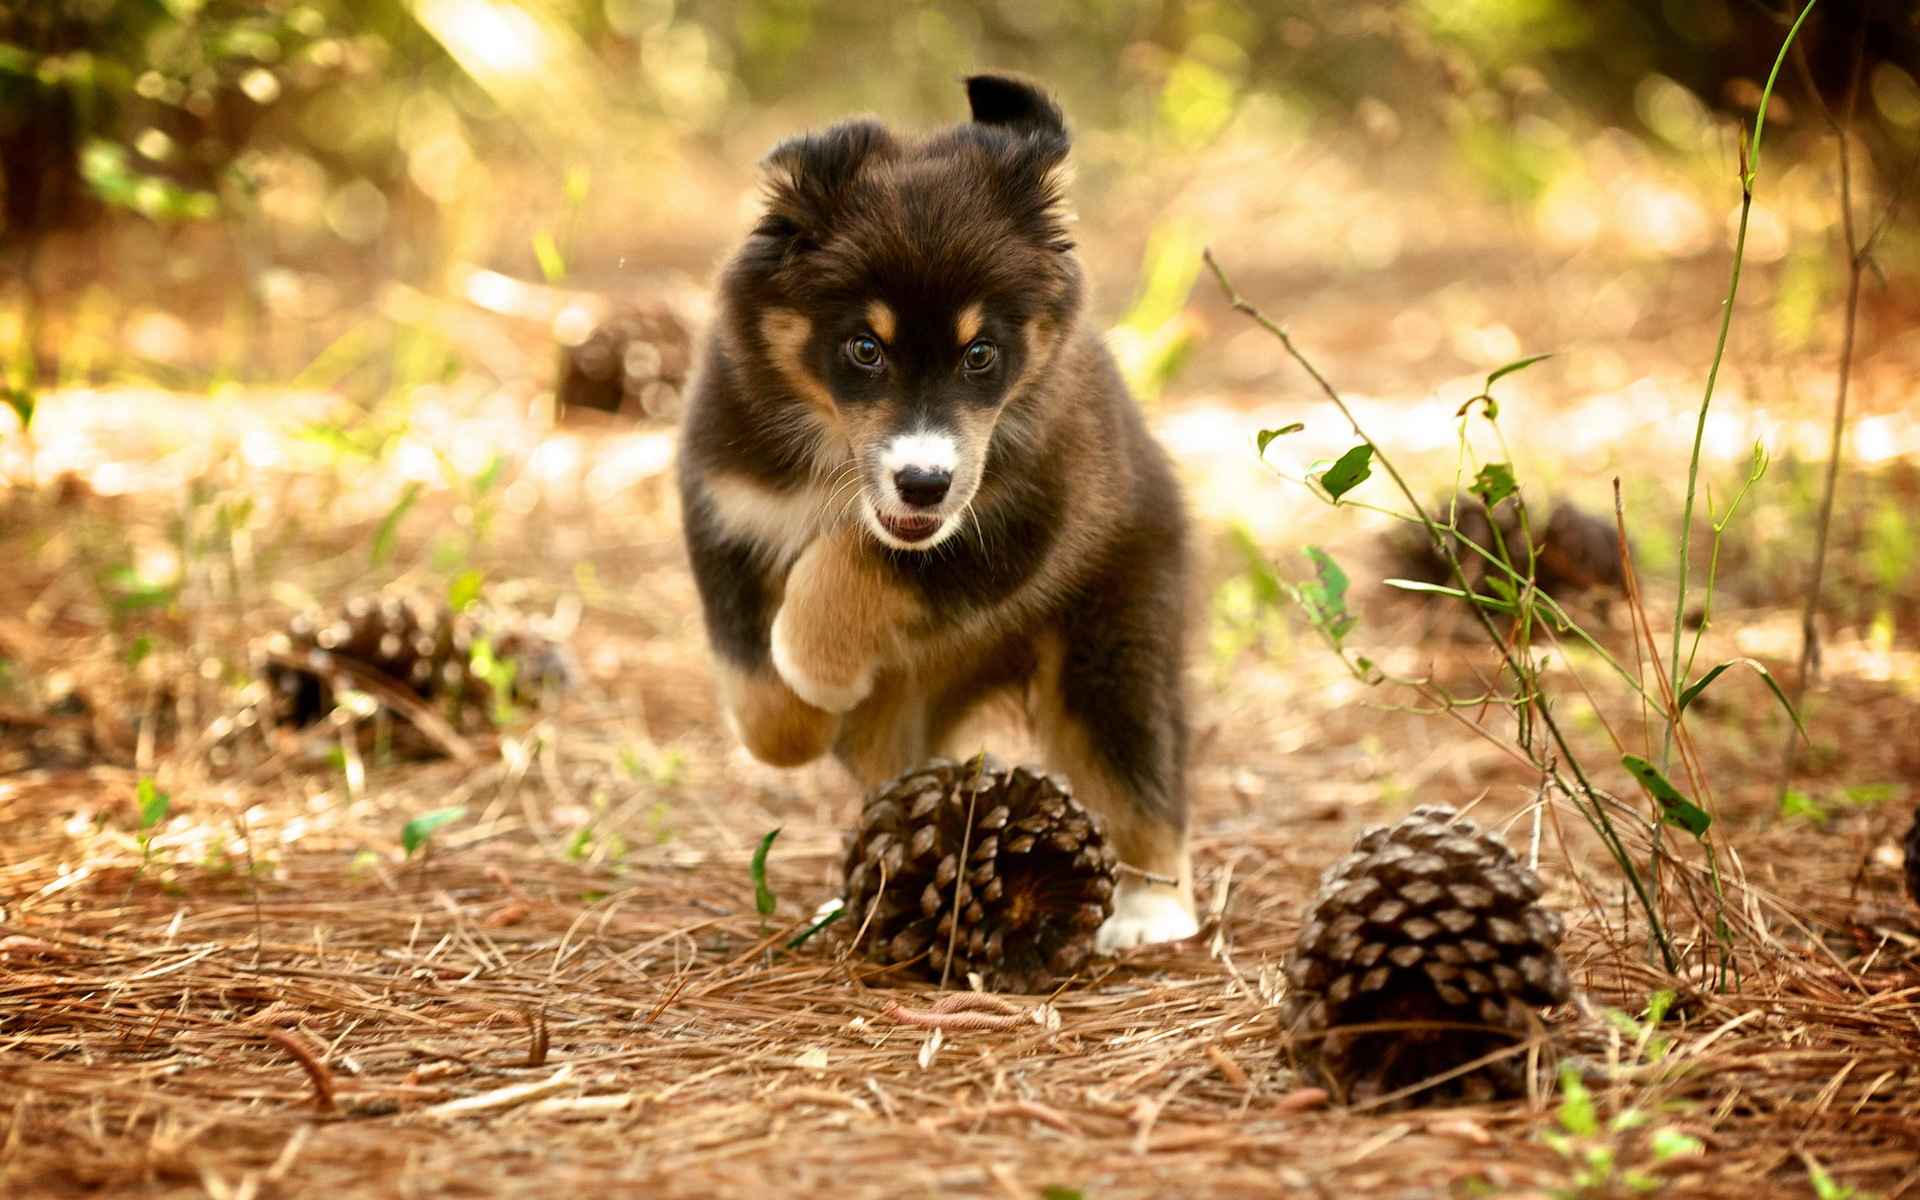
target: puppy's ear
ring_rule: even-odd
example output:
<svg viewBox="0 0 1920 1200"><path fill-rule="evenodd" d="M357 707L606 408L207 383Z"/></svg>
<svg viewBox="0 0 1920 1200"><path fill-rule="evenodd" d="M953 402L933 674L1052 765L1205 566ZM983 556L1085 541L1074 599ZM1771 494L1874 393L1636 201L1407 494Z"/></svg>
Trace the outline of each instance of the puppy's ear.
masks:
<svg viewBox="0 0 1920 1200"><path fill-rule="evenodd" d="M970 77L965 80L972 117L975 123L1008 127L1018 133L1049 138L1066 138L1066 130L1063 115L1057 104L1036 83L1013 76L984 74Z"/></svg>
<svg viewBox="0 0 1920 1200"><path fill-rule="evenodd" d="M769 209L755 230L755 234L795 243L797 249L823 241L839 219L863 164L893 148L893 138L879 121L867 117L787 139L774 147L761 162Z"/></svg>
<svg viewBox="0 0 1920 1200"><path fill-rule="evenodd" d="M1001 75L977 75L965 79L973 122L997 167L994 181L1004 202L1040 242L1063 252L1074 246L1065 229L1071 220L1065 195L1070 171L1066 159L1072 142L1060 108L1040 86L1023 78Z"/></svg>

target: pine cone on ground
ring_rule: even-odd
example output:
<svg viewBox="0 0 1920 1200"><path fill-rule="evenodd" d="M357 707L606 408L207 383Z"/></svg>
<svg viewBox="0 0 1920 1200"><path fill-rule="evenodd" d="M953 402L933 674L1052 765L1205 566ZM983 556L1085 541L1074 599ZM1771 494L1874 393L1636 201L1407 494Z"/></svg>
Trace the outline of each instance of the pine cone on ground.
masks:
<svg viewBox="0 0 1920 1200"><path fill-rule="evenodd" d="M1623 593L1625 588L1617 526L1611 521L1588 513L1565 501L1555 505L1543 526L1534 514L1530 528L1534 545L1534 577L1538 588L1557 599L1568 600L1589 592ZM1494 508L1492 523L1477 499L1468 498L1459 507L1452 547L1474 592L1488 593L1487 576L1499 573L1472 545L1497 555L1500 544L1517 571L1525 572L1528 540L1523 536L1517 506L1509 499ZM1411 526L1389 534L1390 547L1404 574L1424 582L1456 588L1459 583L1423 528ZM1448 507L1445 497L1435 502L1438 519L1444 520Z"/></svg>
<svg viewBox="0 0 1920 1200"><path fill-rule="evenodd" d="M554 322L562 350L558 400L562 409L592 409L639 418L671 419L677 415L691 362L691 336L685 325L663 304L585 296Z"/></svg>
<svg viewBox="0 0 1920 1200"><path fill-rule="evenodd" d="M1116 855L1106 844L1099 820L1073 800L1065 778L981 755L964 764L940 758L877 788L868 796L846 855L843 928L878 963L916 963L929 978L959 980L977 972L988 991L1041 992L1080 968L1090 953L1095 932L1111 912Z"/></svg>
<svg viewBox="0 0 1920 1200"><path fill-rule="evenodd" d="M1293 1060L1304 1076L1353 1102L1373 1099L1437 1075L1528 1038L1539 1023L1533 1007L1566 1003L1573 987L1556 948L1564 932L1559 914L1538 904L1542 885L1500 838L1445 806L1421 806L1394 826L1365 830L1352 853L1326 872L1286 966L1290 987L1281 1018L1292 1037ZM1415 1096L1418 1103L1454 1097L1471 1101L1525 1094L1525 1054L1505 1058ZM1346 1032L1344 1027L1389 1023L1416 1027Z"/></svg>
<svg viewBox="0 0 1920 1200"><path fill-rule="evenodd" d="M426 702L448 709L454 725L490 723L493 709L492 683L477 672L473 657L477 640L487 639L495 661L514 663L513 690L518 700L536 698L549 680L565 685L570 677L561 646L499 613L454 614L445 603L418 596L357 596L333 612L296 614L285 628L256 643L257 673L269 684L271 720L276 724L301 728L325 717L335 708L335 691L355 686L348 670L355 666Z"/></svg>

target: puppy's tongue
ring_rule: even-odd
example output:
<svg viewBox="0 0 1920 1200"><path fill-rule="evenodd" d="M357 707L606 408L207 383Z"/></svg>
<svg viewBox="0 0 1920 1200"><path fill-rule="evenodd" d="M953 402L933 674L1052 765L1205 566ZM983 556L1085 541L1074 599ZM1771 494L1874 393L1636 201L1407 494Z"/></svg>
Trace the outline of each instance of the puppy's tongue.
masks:
<svg viewBox="0 0 1920 1200"><path fill-rule="evenodd" d="M932 536L941 525L940 518L932 516L896 516L889 514L879 514L879 521L889 533L902 541L917 542Z"/></svg>

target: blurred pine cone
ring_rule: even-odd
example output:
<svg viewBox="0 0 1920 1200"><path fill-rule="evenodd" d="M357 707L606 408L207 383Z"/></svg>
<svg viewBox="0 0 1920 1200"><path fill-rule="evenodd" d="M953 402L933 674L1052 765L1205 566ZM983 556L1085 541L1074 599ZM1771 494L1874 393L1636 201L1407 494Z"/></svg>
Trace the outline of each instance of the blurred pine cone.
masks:
<svg viewBox="0 0 1920 1200"><path fill-rule="evenodd" d="M1073 800L1065 778L982 755L963 763L938 758L875 789L867 799L847 851L844 895L847 933L860 933L860 946L878 963L917 963L929 978L962 979L977 972L988 991L1041 992L1080 968L1092 949L1094 933L1111 912L1116 855L1105 843L1099 820Z"/></svg>
<svg viewBox="0 0 1920 1200"><path fill-rule="evenodd" d="M1535 583L1541 590L1561 601L1593 591L1625 593L1618 532L1614 523L1586 512L1567 502L1556 503L1545 525L1533 525ZM1496 555L1503 546L1509 563L1524 573L1527 559L1527 538L1523 536L1517 507L1509 500L1494 508L1492 522L1480 502L1470 498L1459 507L1452 547L1473 590L1487 593L1486 579L1496 571L1469 543ZM1423 528L1410 526L1391 532L1389 547L1403 574L1422 581L1456 588L1459 583ZM1436 501L1437 519L1444 519L1446 501Z"/></svg>
<svg viewBox="0 0 1920 1200"><path fill-rule="evenodd" d="M691 363L692 341L686 325L664 304L586 296L572 304L554 323L562 351L558 400L562 409L588 409L658 420L677 418Z"/></svg>
<svg viewBox="0 0 1920 1200"><path fill-rule="evenodd" d="M1324 874L1286 968L1291 987L1281 1012L1302 1075L1353 1102L1372 1099L1432 1077L1525 1039L1538 1023L1532 1008L1569 1001L1573 988L1556 948L1564 932L1559 914L1538 904L1542 886L1496 833L1480 829L1447 806L1422 806L1394 826L1367 829L1351 853ZM1515 1054L1420 1094L1423 1102L1447 1097L1474 1101L1525 1093L1525 1056ZM1413 1027L1349 1032L1345 1028L1378 1023Z"/></svg>
<svg viewBox="0 0 1920 1200"><path fill-rule="evenodd" d="M562 646L503 613L453 613L444 602L417 596L356 596L333 612L295 614L285 629L255 643L256 673L268 683L272 723L302 728L327 716L335 707L337 690L357 687L354 674L368 671L379 681L447 711L454 724L490 724L495 706L494 685L484 672L484 658L475 656L479 641L486 640L494 662L512 664L512 699L534 700L549 682L565 687L571 678Z"/></svg>

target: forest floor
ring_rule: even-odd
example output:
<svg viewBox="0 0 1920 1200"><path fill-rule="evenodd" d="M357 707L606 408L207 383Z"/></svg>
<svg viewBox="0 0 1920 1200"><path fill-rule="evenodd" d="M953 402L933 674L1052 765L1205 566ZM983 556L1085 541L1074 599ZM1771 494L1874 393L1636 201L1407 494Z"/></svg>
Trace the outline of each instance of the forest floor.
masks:
<svg viewBox="0 0 1920 1200"><path fill-rule="evenodd" d="M1260 603L1228 530L1241 526L1287 578L1305 574L1301 545L1324 545L1355 577L1356 648L1395 670L1472 686L1489 661L1448 614L1377 586L1397 572L1376 515L1324 507L1256 462L1252 431L1304 418L1309 432L1267 456L1287 474L1351 442L1345 429L1211 298L1202 307L1227 355L1154 408L1154 424L1185 472L1209 553L1206 629L1195 631L1193 839L1203 931L1195 940L1101 959L1055 996L1013 998L1023 1017L1008 1028L933 1034L888 1014L929 1005L935 989L837 956L826 938L784 948L838 886L841 841L861 798L837 768L765 769L729 743L718 714L670 488L671 429L550 427L532 384L422 389L402 412L349 421L321 394L182 396L131 389L50 394L36 419L35 476L0 508L0 643L17 697L0 723L38 748L0 779L0 1189L14 1196L1005 1196L1009 1197L1605 1195L1895 1197L1920 1184L1920 928L1900 891L1900 839L1919 766L1915 653L1902 639L1836 626L1812 700L1803 812L1784 816L1776 799L1787 725L1753 676L1729 674L1693 710L1737 905L1766 934L1740 950L1741 980L1655 970L1612 870L1564 799L1539 805L1538 776L1455 715L1408 712L1409 693L1358 683L1298 618ZM1565 911L1579 1003L1549 1014L1559 1052L1601 1074L1598 1130L1580 1134L1546 1066L1531 1100L1378 1113L1309 1107L1286 1063L1275 1009L1303 901L1359 831L1425 801L1455 803L1538 850L1549 901ZM344 755L335 726L275 739L240 724L245 647L303 606L377 589L440 591L467 569L484 572L489 602L547 618L579 663L579 687L474 742L470 761ZM1638 545L1670 561L1703 326L1676 351L1655 303L1603 350L1504 392L1522 480L1606 513L1619 473ZM1302 344L1329 347L1328 374L1362 380L1359 414L1427 487L1451 476L1455 411L1507 343L1542 340L1518 315L1382 309L1377 296L1331 288L1298 298ZM1588 651L1554 649L1551 683L1602 786L1644 805L1616 762L1648 737L1637 701ZM1706 636L1701 664L1747 654L1791 678L1796 614L1728 588ZM1727 398L1706 469L1723 504L1753 436L1793 432L1758 386ZM1432 341L1498 343L1436 390L1399 381L1431 366ZM1624 604L1584 611L1617 656L1634 656ZM771 917L756 912L749 856L773 828ZM409 855L402 830L415 816L463 810ZM1633 1023L1662 988L1680 999L1657 1034ZM1514 312L1552 312L1535 279L1504 291ZM1867 375L1867 411L1897 412L1886 378ZM1661 293L1713 315L1710 286ZM139 810L161 791L165 817L143 830ZM1017 760L1018 731L980 734ZM1688 963L1712 961L1711 938L1692 937ZM498 448L512 463L481 487ZM1662 1157L1678 1134L1698 1152Z"/></svg>

